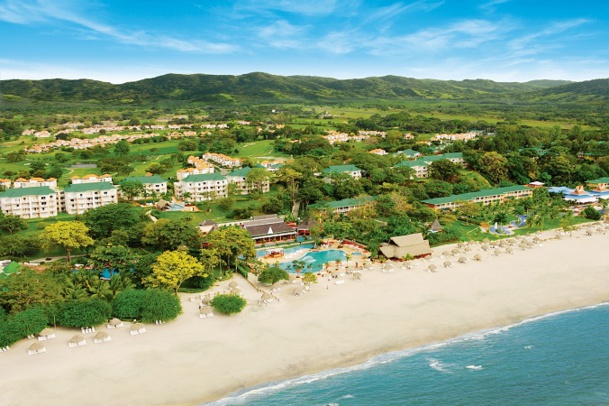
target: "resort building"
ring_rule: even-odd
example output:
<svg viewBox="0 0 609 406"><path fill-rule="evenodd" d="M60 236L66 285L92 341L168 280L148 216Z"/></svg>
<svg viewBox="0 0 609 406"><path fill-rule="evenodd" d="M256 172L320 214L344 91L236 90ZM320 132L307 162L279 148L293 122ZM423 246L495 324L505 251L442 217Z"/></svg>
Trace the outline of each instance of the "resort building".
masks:
<svg viewBox="0 0 609 406"><path fill-rule="evenodd" d="M325 177L329 177L336 174L346 174L350 176L355 179L360 179L362 176L362 170L354 165L350 164L348 165L341 165L331 166L323 170L322 173Z"/></svg>
<svg viewBox="0 0 609 406"><path fill-rule="evenodd" d="M378 155L383 156L388 154L386 150L382 149L374 149L370 151L369 152L369 153Z"/></svg>
<svg viewBox="0 0 609 406"><path fill-rule="evenodd" d="M58 196L58 192L52 189L48 186L35 186L33 187L25 187L8 189L0 193L0 207L3 213L7 215L14 215L25 219L36 218L43 218L57 216L59 209Z"/></svg>
<svg viewBox="0 0 609 406"><path fill-rule="evenodd" d="M260 165L265 168L270 172L276 172L283 166L282 162L265 160L260 162Z"/></svg>
<svg viewBox="0 0 609 406"><path fill-rule="evenodd" d="M196 202L208 200L215 198L227 197L227 190L228 182L227 178L220 174L216 173L208 173L206 174L196 174L190 175L178 182L174 182L174 193L177 199Z"/></svg>
<svg viewBox="0 0 609 406"><path fill-rule="evenodd" d="M265 180L256 184L253 182L247 182L247 177L252 170L249 166L232 171L226 175L228 182L236 185L236 190L235 190L237 194L246 195L257 189L262 193L266 193L270 191L270 181L268 175Z"/></svg>
<svg viewBox="0 0 609 406"><path fill-rule="evenodd" d="M406 149L408 150L399 151L395 154L397 155L401 155L405 157L406 159L410 160L414 160L423 156L420 152L412 150L413 149Z"/></svg>
<svg viewBox="0 0 609 406"><path fill-rule="evenodd" d="M458 208L460 205L470 203L479 203L485 205L497 202L503 202L507 199L517 199L526 198L532 196L533 190L524 186L517 185L507 187L483 190L475 192L468 193L424 200L422 202L428 206L436 210L452 210Z"/></svg>
<svg viewBox="0 0 609 406"><path fill-rule="evenodd" d="M425 156L415 160L409 160L403 161L395 165L395 167L407 167L411 168L415 172L415 176L419 178L429 178L429 166L434 162L444 159L448 160L465 168L465 161L463 157L462 153L447 153L445 154L433 155Z"/></svg>
<svg viewBox="0 0 609 406"><path fill-rule="evenodd" d="M353 210L364 206L373 202L376 197L367 196L365 197L360 197L356 198L344 199L339 201L323 202L319 202L315 204L309 206L310 209L317 210L325 210L327 209L336 214L347 213Z"/></svg>
<svg viewBox="0 0 609 406"><path fill-rule="evenodd" d="M46 186L54 190L57 190L57 179L53 178L45 179L34 177L29 179L20 178L16 179L13 183L13 188L20 188L41 187ZM9 183L10 188L10 180Z"/></svg>
<svg viewBox="0 0 609 406"><path fill-rule="evenodd" d="M432 251L429 244L429 241L424 239L421 233L392 237L390 238L389 243L382 244L379 249L383 255L389 259L395 259L416 258L431 255Z"/></svg>
<svg viewBox="0 0 609 406"><path fill-rule="evenodd" d="M12 181L9 179L0 179L0 189L7 189L11 188Z"/></svg>
<svg viewBox="0 0 609 406"><path fill-rule="evenodd" d="M118 192L116 187L110 182L86 182L68 185L63 192L62 201L63 206L68 214L82 214L89 210L97 208L106 205L118 202Z"/></svg>
<svg viewBox="0 0 609 406"><path fill-rule="evenodd" d="M587 182L588 186L591 188L590 193L596 196L600 199L609 199L609 177L605 177L593 180Z"/></svg>
<svg viewBox="0 0 609 406"><path fill-rule="evenodd" d="M283 219L274 215L265 216L255 217L253 220L243 223L243 228L245 228L252 237L256 244L263 244L291 241L295 239L297 234L296 229L285 223Z"/></svg>
<svg viewBox="0 0 609 406"><path fill-rule="evenodd" d="M108 174L100 175L90 174L82 177L74 176L70 178L71 184L76 185L74 184L96 183L103 182L112 183L112 176Z"/></svg>
<svg viewBox="0 0 609 406"><path fill-rule="evenodd" d="M129 177L124 179L121 183L126 182L139 182L145 187L145 192L141 195L135 197L138 198L157 195L158 196L164 195L167 191L167 180L163 179L158 175L153 175L149 174L145 176L135 177Z"/></svg>
<svg viewBox="0 0 609 406"><path fill-rule="evenodd" d="M231 168L236 167L240 167L242 163L240 159L236 158L232 158L228 156L223 154L210 153L206 153L202 155L202 159L214 162L222 166Z"/></svg>

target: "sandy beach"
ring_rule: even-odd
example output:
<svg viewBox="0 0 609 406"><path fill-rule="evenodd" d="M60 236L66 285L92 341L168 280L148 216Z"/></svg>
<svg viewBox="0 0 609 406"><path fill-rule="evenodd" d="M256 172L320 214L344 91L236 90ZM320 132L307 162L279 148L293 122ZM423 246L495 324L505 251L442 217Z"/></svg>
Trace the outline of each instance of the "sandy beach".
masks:
<svg viewBox="0 0 609 406"><path fill-rule="evenodd" d="M555 230L540 234L541 241L525 251L514 244L514 254L493 255L493 249L483 250L479 245L449 258L441 258L441 253L456 247L445 246L434 249L433 261L420 261L411 269L402 270L400 263L395 263L392 270L383 272L379 264L362 272L362 281L356 281L349 275L335 279L321 278L305 295L293 296L292 291L296 285L278 285L277 300L265 305L258 305L261 294L240 277L235 277L249 304L243 313L230 317L218 315L204 319L199 318L198 301L190 301L194 294L182 295L184 314L175 321L161 326L148 325L146 334L131 336L128 322L124 328L109 330L112 341L94 345L89 333L86 347L68 348L68 340L79 331L58 329L56 338L45 342L47 352L29 357L26 350L35 340L24 340L14 345L10 351L0 353L0 405L195 405L220 398L230 393L263 383L360 363L378 354L445 340L471 332L515 323L528 318L561 310L598 304L609 300L609 236L597 231L590 237L584 229L556 241ZM476 253L482 255L482 261L457 262L460 257L473 258ZM213 292L226 291L229 281L214 287ZM439 267L436 273L426 271L430 263ZM442 266L447 259L454 264L450 269Z"/></svg>

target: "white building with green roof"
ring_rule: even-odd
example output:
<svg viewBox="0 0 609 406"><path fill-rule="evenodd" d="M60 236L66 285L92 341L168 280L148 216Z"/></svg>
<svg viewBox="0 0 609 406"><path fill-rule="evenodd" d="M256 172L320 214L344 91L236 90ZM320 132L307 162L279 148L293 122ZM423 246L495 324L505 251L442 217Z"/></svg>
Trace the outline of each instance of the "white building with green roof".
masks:
<svg viewBox="0 0 609 406"><path fill-rule="evenodd" d="M236 185L236 193L238 194L245 195L250 194L257 186L262 193L266 193L270 191L270 178L267 176L265 180L261 181L259 185L256 185L252 182L247 182L247 178L253 168L247 167L237 169L230 172L226 175L228 182ZM258 169L263 169L266 171L263 167Z"/></svg>
<svg viewBox="0 0 609 406"><path fill-rule="evenodd" d="M110 182L91 182L87 183L72 184L66 187L62 195L62 203L65 211L69 214L82 214L89 210L97 208L106 205L118 202L118 192L116 187Z"/></svg>
<svg viewBox="0 0 609 406"><path fill-rule="evenodd" d="M139 182L144 186L147 196L151 196L156 194L158 196L164 195L167 191L167 180L163 179L158 175L145 175L147 176L132 177L128 177L119 183L128 182ZM140 198L144 196L136 196L136 198Z"/></svg>
<svg viewBox="0 0 609 406"><path fill-rule="evenodd" d="M0 208L4 214L17 216L25 219L34 218L44 218L56 216L60 208L58 192L47 186L39 186L35 187L29 187L8 189L0 193Z"/></svg>
<svg viewBox="0 0 609 406"><path fill-rule="evenodd" d="M320 202L316 203L309 206L309 209L316 210L325 210L327 209L336 214L347 213L353 210L364 206L373 202L376 197L370 196L361 196L363 197L350 198L339 200L340 201Z"/></svg>
<svg viewBox="0 0 609 406"><path fill-rule="evenodd" d="M533 189L518 185L506 187L482 190L475 192L468 193L457 195L452 195L445 197L440 197L421 201L428 206L436 210L453 210L464 204L471 203L478 203L485 205L497 202L503 202L507 199L518 199L531 197L533 193Z"/></svg>
<svg viewBox="0 0 609 406"><path fill-rule="evenodd" d="M416 178L429 178L429 166L434 162L444 159L448 160L465 168L465 161L461 152L456 153L450 153L435 155L424 156L419 158L415 160L409 160L403 161L395 165L395 167L408 167L414 170Z"/></svg>
<svg viewBox="0 0 609 406"><path fill-rule="evenodd" d="M325 177L329 177L335 174L346 174L350 176L355 179L360 179L362 176L362 170L356 166L352 164L345 165L339 165L331 166L323 170L322 173Z"/></svg>
<svg viewBox="0 0 609 406"><path fill-rule="evenodd" d="M228 188L228 181L226 177L218 173L209 173L205 174L196 174L190 175L178 182L174 182L174 193L177 199L196 202L225 197L227 196Z"/></svg>

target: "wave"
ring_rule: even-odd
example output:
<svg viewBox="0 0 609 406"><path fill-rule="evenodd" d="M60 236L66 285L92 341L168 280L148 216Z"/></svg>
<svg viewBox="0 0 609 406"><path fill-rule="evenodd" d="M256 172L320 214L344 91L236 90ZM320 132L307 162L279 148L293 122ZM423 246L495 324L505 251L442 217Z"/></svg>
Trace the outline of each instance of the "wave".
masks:
<svg viewBox="0 0 609 406"><path fill-rule="evenodd" d="M213 402L204 404L206 406L219 406L238 405L254 399L261 398L288 388L308 384L335 376L357 371L366 370L380 365L389 363L418 354L422 352L431 351L446 346L472 340L482 340L491 335L502 334L514 328L530 323L570 313L594 309L605 306L609 306L609 301L596 305L554 312L539 316L533 317L511 325L471 333L441 342L432 343L419 347L382 354L372 358L363 363L348 367L332 369L288 380L272 382L246 390ZM433 358L428 358L429 366L439 372L450 373L446 368L448 366ZM476 365L466 365L466 369L484 369Z"/></svg>

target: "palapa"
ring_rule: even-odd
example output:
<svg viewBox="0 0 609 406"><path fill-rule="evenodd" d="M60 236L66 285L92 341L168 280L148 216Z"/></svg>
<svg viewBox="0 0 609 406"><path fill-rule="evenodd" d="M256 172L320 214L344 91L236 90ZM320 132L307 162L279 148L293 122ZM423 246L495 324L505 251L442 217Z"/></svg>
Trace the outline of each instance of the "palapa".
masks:
<svg viewBox="0 0 609 406"><path fill-rule="evenodd" d="M430 264L428 267L428 271L432 272L436 272L437 268L438 267L434 264Z"/></svg>
<svg viewBox="0 0 609 406"><path fill-rule="evenodd" d="M476 254L474 257L474 260L478 261L482 261L482 256L480 254Z"/></svg>
<svg viewBox="0 0 609 406"><path fill-rule="evenodd" d="M28 355L33 355L41 353L46 352L46 348L44 344L40 342L34 342L28 349Z"/></svg>
<svg viewBox="0 0 609 406"><path fill-rule="evenodd" d="M421 233L392 237L390 238L389 243L380 245L379 249L384 256L388 258L394 258L398 259L405 258L409 256L414 257L419 257L429 255L432 253L431 249L429 245L429 241L424 239Z"/></svg>
<svg viewBox="0 0 609 406"><path fill-rule="evenodd" d="M465 257L460 257L458 260L459 263L465 263L467 262L467 258Z"/></svg>
<svg viewBox="0 0 609 406"><path fill-rule="evenodd" d="M453 266L451 265L453 265L451 261L445 261L443 264L443 265L445 268L449 268Z"/></svg>
<svg viewBox="0 0 609 406"><path fill-rule="evenodd" d="M240 285L235 281L231 281L229 284L229 287L232 289L236 288Z"/></svg>
<svg viewBox="0 0 609 406"><path fill-rule="evenodd" d="M70 339L68 344L70 348L74 347L86 345L86 340L84 336L79 334L76 334Z"/></svg>
<svg viewBox="0 0 609 406"><path fill-rule="evenodd" d="M208 306L201 308L199 312L199 316L200 318L213 317L213 308L211 307Z"/></svg>
<svg viewBox="0 0 609 406"><path fill-rule="evenodd" d="M106 342L111 340L111 338L108 333L109 332L103 331L98 331L94 337L94 343L98 344L99 343Z"/></svg>
<svg viewBox="0 0 609 406"><path fill-rule="evenodd" d="M110 320L107 326L109 328L118 328L123 327L123 323L120 319L116 318L114 318Z"/></svg>

